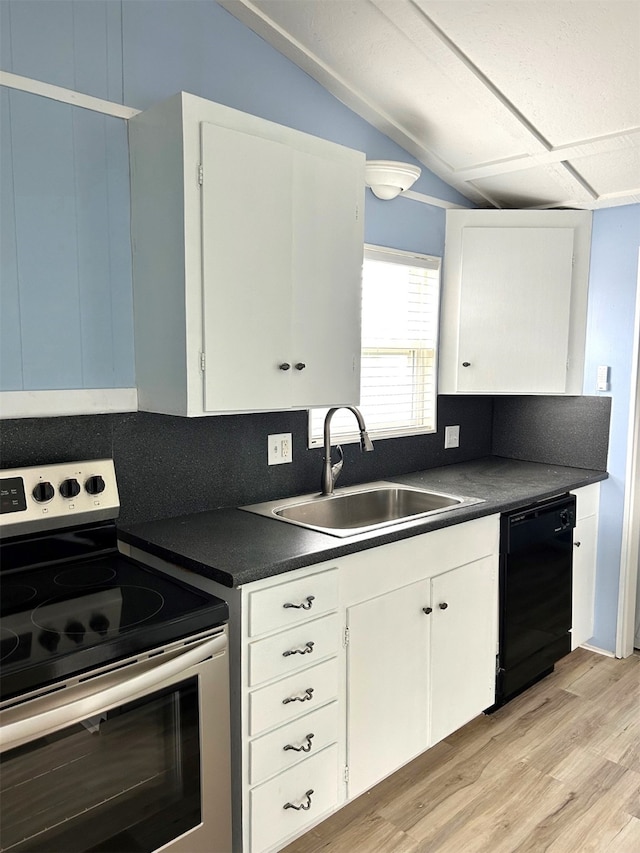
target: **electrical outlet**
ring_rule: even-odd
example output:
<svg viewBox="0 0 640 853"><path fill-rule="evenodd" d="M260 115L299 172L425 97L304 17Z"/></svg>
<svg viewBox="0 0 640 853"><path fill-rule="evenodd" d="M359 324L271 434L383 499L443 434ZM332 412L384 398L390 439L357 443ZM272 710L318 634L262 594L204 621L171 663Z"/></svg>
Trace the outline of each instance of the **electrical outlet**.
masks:
<svg viewBox="0 0 640 853"><path fill-rule="evenodd" d="M444 447L447 449L459 447L459 443L460 425L445 426L445 434Z"/></svg>
<svg viewBox="0 0 640 853"><path fill-rule="evenodd" d="M268 436L268 465L274 465L288 463L292 462L292 433L285 434L276 434Z"/></svg>

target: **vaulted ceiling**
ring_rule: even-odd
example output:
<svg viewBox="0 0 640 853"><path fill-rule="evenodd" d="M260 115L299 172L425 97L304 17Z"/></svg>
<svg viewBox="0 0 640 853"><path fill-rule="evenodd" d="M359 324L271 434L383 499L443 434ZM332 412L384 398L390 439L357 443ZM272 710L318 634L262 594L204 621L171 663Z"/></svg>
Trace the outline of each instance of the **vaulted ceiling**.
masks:
<svg viewBox="0 0 640 853"><path fill-rule="evenodd" d="M640 0L498 0L494 3L465 0L219 0L220 4L322 84L340 100L412 154L419 161L480 206L491 207L572 207L590 209L640 202Z"/></svg>

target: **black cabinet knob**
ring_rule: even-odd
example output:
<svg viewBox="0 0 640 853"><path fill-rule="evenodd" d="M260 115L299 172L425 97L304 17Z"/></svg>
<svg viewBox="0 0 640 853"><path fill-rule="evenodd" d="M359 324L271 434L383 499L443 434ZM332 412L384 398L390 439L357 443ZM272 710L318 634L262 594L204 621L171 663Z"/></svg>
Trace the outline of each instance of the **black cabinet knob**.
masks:
<svg viewBox="0 0 640 853"><path fill-rule="evenodd" d="M52 629L45 629L40 634L38 638L39 644L46 650L53 654L56 651L60 641L60 634L56 631Z"/></svg>
<svg viewBox="0 0 640 853"><path fill-rule="evenodd" d="M65 634L69 640L73 641L75 644L80 645L83 641L86 631L84 625L78 620L70 620L65 627Z"/></svg>
<svg viewBox="0 0 640 853"><path fill-rule="evenodd" d="M305 369L306 368L306 364L301 362L297 362L295 366L296 370L301 371Z"/></svg>
<svg viewBox="0 0 640 853"><path fill-rule="evenodd" d="M280 370L287 371L289 370L291 366L290 364L285 362L280 364L279 367Z"/></svg>
<svg viewBox="0 0 640 853"><path fill-rule="evenodd" d="M101 636L105 636L107 634L110 624L108 619L104 614L96 613L91 615L89 626L91 630Z"/></svg>
<svg viewBox="0 0 640 853"><path fill-rule="evenodd" d="M105 482L103 478L97 474L93 476L89 477L85 483L85 488L88 493L92 495L97 495L101 493L105 490Z"/></svg>
<svg viewBox="0 0 640 853"><path fill-rule="evenodd" d="M430 607L423 607L422 609L424 613L428 615L428 614L432 613L432 608Z"/></svg>
<svg viewBox="0 0 640 853"><path fill-rule="evenodd" d="M32 492L33 498L39 503L49 502L55 495L55 491L51 483L47 481L36 484Z"/></svg>
<svg viewBox="0 0 640 853"><path fill-rule="evenodd" d="M467 367L471 366L471 363L467 361L466 361L462 363L462 366L466 368Z"/></svg>
<svg viewBox="0 0 640 853"><path fill-rule="evenodd" d="M64 498L68 499L76 497L80 492L80 486L77 480L73 478L69 478L62 482L59 488L60 493Z"/></svg>
<svg viewBox="0 0 640 853"><path fill-rule="evenodd" d="M442 610L446 610L448 607L448 603L444 602L442 602L437 606Z"/></svg>

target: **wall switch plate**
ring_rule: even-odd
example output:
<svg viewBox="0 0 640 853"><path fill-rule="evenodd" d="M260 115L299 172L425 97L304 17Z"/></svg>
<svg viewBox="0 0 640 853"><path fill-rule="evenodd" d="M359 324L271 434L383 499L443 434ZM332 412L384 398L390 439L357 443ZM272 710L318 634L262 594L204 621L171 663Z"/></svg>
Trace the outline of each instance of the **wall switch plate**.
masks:
<svg viewBox="0 0 640 853"><path fill-rule="evenodd" d="M597 387L596 385L598 391L606 391L610 390L610 370L609 366L602 365L597 367Z"/></svg>
<svg viewBox="0 0 640 853"><path fill-rule="evenodd" d="M459 447L459 443L460 425L445 426L445 436L444 445L445 449L454 448Z"/></svg>
<svg viewBox="0 0 640 853"><path fill-rule="evenodd" d="M292 433L276 434L268 436L268 465L274 465L288 463L292 462Z"/></svg>

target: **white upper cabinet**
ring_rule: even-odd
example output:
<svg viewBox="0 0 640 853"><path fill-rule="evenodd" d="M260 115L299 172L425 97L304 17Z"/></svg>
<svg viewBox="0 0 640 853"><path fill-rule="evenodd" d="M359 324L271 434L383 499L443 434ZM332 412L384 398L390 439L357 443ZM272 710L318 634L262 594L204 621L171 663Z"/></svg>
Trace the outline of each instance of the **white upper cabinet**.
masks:
<svg viewBox="0 0 640 853"><path fill-rule="evenodd" d="M456 211L447 211L439 380L440 393L501 394L582 394L586 321L591 212L586 211Z"/></svg>
<svg viewBox="0 0 640 853"><path fill-rule="evenodd" d="M355 403L359 402L361 273L363 248L364 154L190 95L182 93L138 115L130 121L136 360L139 406L144 410L189 416Z"/></svg>

